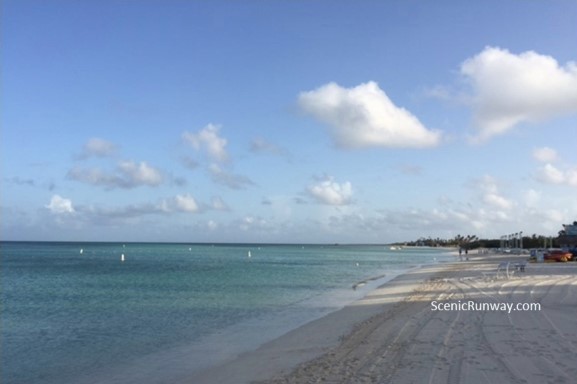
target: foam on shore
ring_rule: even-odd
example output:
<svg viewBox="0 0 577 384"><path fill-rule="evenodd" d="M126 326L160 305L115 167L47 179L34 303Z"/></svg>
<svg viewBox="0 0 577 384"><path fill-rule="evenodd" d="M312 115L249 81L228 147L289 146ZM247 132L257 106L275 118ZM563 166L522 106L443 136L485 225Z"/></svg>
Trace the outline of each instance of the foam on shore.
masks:
<svg viewBox="0 0 577 384"><path fill-rule="evenodd" d="M362 288L366 290L362 297L339 310L334 311L307 323L261 346L255 350L243 353L235 358L215 367L199 372L191 377L183 378L180 382L185 383L210 384L214 383L227 384L237 384L265 380L276 374L288 372L299 364L319 356L338 345L339 341L357 325L384 311L388 307L406 298L409 294L420 286L422 282L430 278L440 271L450 267L451 263L444 263L424 266L416 266L408 270L395 274L373 279L367 279L366 284Z"/></svg>
<svg viewBox="0 0 577 384"><path fill-rule="evenodd" d="M287 308L281 312L244 321L205 337L192 345L180 346L141 357L127 365L108 368L97 377L78 378L77 384L100 383L112 384L149 383L208 383L230 383L239 384L266 379L280 372L286 372L298 364L320 355L333 346L357 324L382 311L385 306L400 300L436 271L447 267L451 263L439 263L430 265L414 265L399 269L389 269L382 271L375 271L375 275L361 281L344 284L341 290L331 290ZM388 299L383 299L382 289L387 289ZM375 305L376 297L380 297Z"/></svg>
<svg viewBox="0 0 577 384"><path fill-rule="evenodd" d="M378 313L366 320L357 319L356 325L341 340L336 347L326 348L298 367L278 370L279 365L273 366L268 377L262 371L263 383L270 384L316 382L370 383L381 382L408 383L423 382L432 383L457 383L518 382L537 384L545 382L572 383L577 375L577 368L570 357L577 353L577 337L574 320L577 316L577 263L529 264L523 272L519 271L509 277L495 273L498 264L504 261L521 261L527 257L514 255L489 255L471 258L469 262L453 263L444 269L429 268L404 275L339 313L336 319L344 319L346 313L356 310L368 314L370 308ZM458 303L463 302L484 303L538 304L539 309L491 310L433 310L432 301L444 303ZM324 322L322 326L299 330L292 345L287 341L280 359L299 355L299 347L310 345L309 336L320 342L315 333L331 326L331 322ZM250 382L256 377L239 374L236 383ZM267 361L263 354L260 358L261 363L274 365L275 361ZM224 374L237 374L241 371L229 371ZM258 363L250 368L257 369Z"/></svg>

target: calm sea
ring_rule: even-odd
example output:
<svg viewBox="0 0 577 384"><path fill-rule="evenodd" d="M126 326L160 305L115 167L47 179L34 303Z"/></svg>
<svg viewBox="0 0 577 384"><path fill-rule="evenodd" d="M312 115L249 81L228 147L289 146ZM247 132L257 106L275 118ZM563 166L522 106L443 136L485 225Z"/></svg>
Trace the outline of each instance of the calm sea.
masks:
<svg viewBox="0 0 577 384"><path fill-rule="evenodd" d="M228 244L68 243L2 242L0 246L1 268L1 383L12 383L161 383L220 362L243 351L256 348L260 344L362 297L373 288L413 266L453 259L441 250L427 249L392 250L385 246L352 246ZM367 284L351 289L354 285L366 280Z"/></svg>

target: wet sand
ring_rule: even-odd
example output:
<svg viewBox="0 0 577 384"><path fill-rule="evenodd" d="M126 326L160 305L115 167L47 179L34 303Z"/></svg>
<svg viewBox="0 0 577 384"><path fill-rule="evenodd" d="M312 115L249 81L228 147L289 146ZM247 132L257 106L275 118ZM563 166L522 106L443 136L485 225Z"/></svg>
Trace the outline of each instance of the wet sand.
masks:
<svg viewBox="0 0 577 384"><path fill-rule="evenodd" d="M369 294L363 299L334 313L310 323L262 346L258 350L243 354L221 366L200 373L184 382L194 383L347 383L574 383L577 376L577 367L574 362L577 350L577 263L528 264L524 272L516 272L508 278L505 273L495 273L501 261L520 261L527 257L508 255L470 255L469 261L427 266L400 276ZM440 311L431 309L433 300L439 304L464 302L485 303L540 303L541 311L470 311L464 310Z"/></svg>

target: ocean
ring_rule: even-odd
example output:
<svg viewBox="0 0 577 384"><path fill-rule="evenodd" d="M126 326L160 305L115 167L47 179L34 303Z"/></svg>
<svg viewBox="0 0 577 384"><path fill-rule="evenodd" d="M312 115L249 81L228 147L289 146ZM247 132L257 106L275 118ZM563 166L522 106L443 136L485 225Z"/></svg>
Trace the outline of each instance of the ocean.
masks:
<svg viewBox="0 0 577 384"><path fill-rule="evenodd" d="M239 244L82 243L0 242L1 269L0 380L3 384L132 383L164 383L222 362L241 352L252 349L306 323L343 307L399 274L418 265L454 260L445 250L425 248L392 249L382 245L294 245Z"/></svg>

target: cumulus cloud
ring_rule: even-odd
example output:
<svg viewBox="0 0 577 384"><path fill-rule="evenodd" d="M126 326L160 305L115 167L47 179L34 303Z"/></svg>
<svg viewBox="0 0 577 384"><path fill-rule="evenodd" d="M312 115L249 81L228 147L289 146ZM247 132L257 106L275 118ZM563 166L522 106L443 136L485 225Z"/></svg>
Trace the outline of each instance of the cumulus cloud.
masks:
<svg viewBox="0 0 577 384"><path fill-rule="evenodd" d="M86 159L92 157L107 157L113 155L117 150L117 146L110 142L103 139L97 138L91 138L84 144L83 149L81 153L78 157L80 159Z"/></svg>
<svg viewBox="0 0 577 384"><path fill-rule="evenodd" d="M382 213L383 218L382 230L390 230L393 226L405 230L412 230L417 229L425 233L429 232L450 231L461 231L465 228L477 228L483 225L478 220L478 216L476 216L470 211L466 211L448 208L449 209L421 209L414 208L405 210L387 210Z"/></svg>
<svg viewBox="0 0 577 384"><path fill-rule="evenodd" d="M136 184L148 185L152 186L159 185L163 180L161 173L156 169L150 166L145 162L141 162L137 164L131 161L123 161L119 163L118 168L122 175L126 176L126 178Z"/></svg>
<svg viewBox="0 0 577 384"><path fill-rule="evenodd" d="M327 178L322 180L313 185L309 186L307 190L308 194L314 198L318 203L335 206L349 205L352 201L353 190L350 182L338 183L331 178Z"/></svg>
<svg viewBox="0 0 577 384"><path fill-rule="evenodd" d="M469 81L473 89L473 93L471 101L478 134L474 137L474 141L484 141L492 137L506 133L517 124L525 122L536 122L564 114L577 113L577 66L573 61L562 66L552 57L529 51L517 55L503 49L488 46L479 54L465 61L461 66L461 72Z"/></svg>
<svg viewBox="0 0 577 384"><path fill-rule="evenodd" d="M568 185L575 187L577 186L577 167L574 167L576 168L566 170L564 173L565 175L565 180Z"/></svg>
<svg viewBox="0 0 577 384"><path fill-rule="evenodd" d="M562 185L577 186L577 168L562 170L549 163L548 163L543 166L538 168L536 174L535 178L539 181L548 184L553 184Z"/></svg>
<svg viewBox="0 0 577 384"><path fill-rule="evenodd" d="M210 207L215 210L220 211L227 211L230 209L226 203L224 202L222 198L218 196L214 196L211 200L211 202Z"/></svg>
<svg viewBox="0 0 577 384"><path fill-rule="evenodd" d="M528 189L530 190L525 191L524 196L525 206L533 208L537 207L541 199L541 192L537 191L533 189Z"/></svg>
<svg viewBox="0 0 577 384"><path fill-rule="evenodd" d="M493 208L501 209L506 210L513 208L514 204L512 201L506 198L500 193L497 181L493 177L486 175L479 180L475 181L474 187L481 192L481 201Z"/></svg>
<svg viewBox="0 0 577 384"><path fill-rule="evenodd" d="M117 164L116 172L106 172L96 168L74 168L69 171L67 177L72 180L78 181L93 185L100 186L110 189L120 188L127 189L131 189L140 186L157 186L161 184L164 179L160 171L144 162L136 163L132 161L122 161Z"/></svg>
<svg viewBox="0 0 577 384"><path fill-rule="evenodd" d="M199 208L194 198L188 194L183 195L176 195L174 198L174 205L177 211L186 212L197 212Z"/></svg>
<svg viewBox="0 0 577 384"><path fill-rule="evenodd" d="M541 162L545 162L548 163L557 161L559 158L557 153L554 149L547 147L541 147L543 148L538 148L534 149L533 153L533 157L537 160Z"/></svg>
<svg viewBox="0 0 577 384"><path fill-rule="evenodd" d="M231 171L232 165L229 161L229 156L226 150L227 140L219 135L220 127L209 123L205 128L195 133L187 132L182 133L182 139L194 149L198 151L203 152L207 155L208 163L206 168L209 176L213 182L227 187L233 189L243 189L255 183L249 178L242 175L236 174ZM199 163L189 157L184 157L180 159L184 166L190 169L194 169L199 166Z"/></svg>
<svg viewBox="0 0 577 384"><path fill-rule="evenodd" d="M511 201L500 195L496 193L492 193L488 192L489 193L484 194L483 199L484 202L494 207L503 209L507 210L511 208L512 208L513 205Z"/></svg>
<svg viewBox="0 0 577 384"><path fill-rule="evenodd" d="M187 193L185 194L178 194L174 196L161 199L155 202L145 202L113 207L109 207L98 205L80 205L73 207L72 202L58 195L54 195L49 204L45 206L51 213L56 214L58 220L65 218L69 219L65 224L84 225L108 225L125 224L145 216L157 215L190 214L194 214L202 212L201 204L198 204L194 197ZM59 221L58 223L62 224L65 222Z"/></svg>
<svg viewBox="0 0 577 384"><path fill-rule="evenodd" d="M217 164L212 163L209 167L208 170L212 180L216 183L226 186L232 189L243 189L249 186L254 185L254 182L249 178L245 176L232 173L221 167Z"/></svg>
<svg viewBox="0 0 577 384"><path fill-rule="evenodd" d="M219 227L218 223L213 220L208 220L206 224L206 228L211 231L215 231Z"/></svg>
<svg viewBox="0 0 577 384"><path fill-rule="evenodd" d="M58 214L67 214L74 213L75 211L71 200L62 197L56 194L52 196L49 204L45 206L51 213Z"/></svg>
<svg viewBox="0 0 577 384"><path fill-rule="evenodd" d="M242 231L269 231L274 229L269 222L265 219L260 217L250 216L246 216L236 221L235 225Z"/></svg>
<svg viewBox="0 0 577 384"><path fill-rule="evenodd" d="M547 147L533 149L533 158L544 164L536 169L533 175L536 180L542 183L554 185L577 186L577 167L572 167L561 162L561 159L556 150ZM556 162L556 166L552 164Z"/></svg>
<svg viewBox="0 0 577 384"><path fill-rule="evenodd" d="M436 146L440 141L441 134L437 131L428 130L415 116L405 109L395 105L386 94L375 82L368 82L352 88L344 88L335 83L330 83L311 91L301 93L298 98L298 104L303 111L323 123L328 125L333 139L337 146L344 148L386 147L417 148Z"/></svg>
<svg viewBox="0 0 577 384"><path fill-rule="evenodd" d="M165 198L155 203L144 203L131 205L110 209L92 209L91 212L103 217L105 216L111 218L126 218L150 215L156 215L176 213L196 213L200 211L200 206L192 195L187 193L185 194L178 194L174 196Z"/></svg>
<svg viewBox="0 0 577 384"><path fill-rule="evenodd" d="M220 162L224 162L228 160L228 154L226 150L227 140L219 135L220 127L212 124L209 124L201 130L195 133L185 131L182 135L183 140L196 150L206 152L209 157L214 161Z"/></svg>
<svg viewBox="0 0 577 384"><path fill-rule="evenodd" d="M563 183L565 178L563 172L558 169L549 163L544 166L539 168L537 178L541 181L546 183L559 184Z"/></svg>

